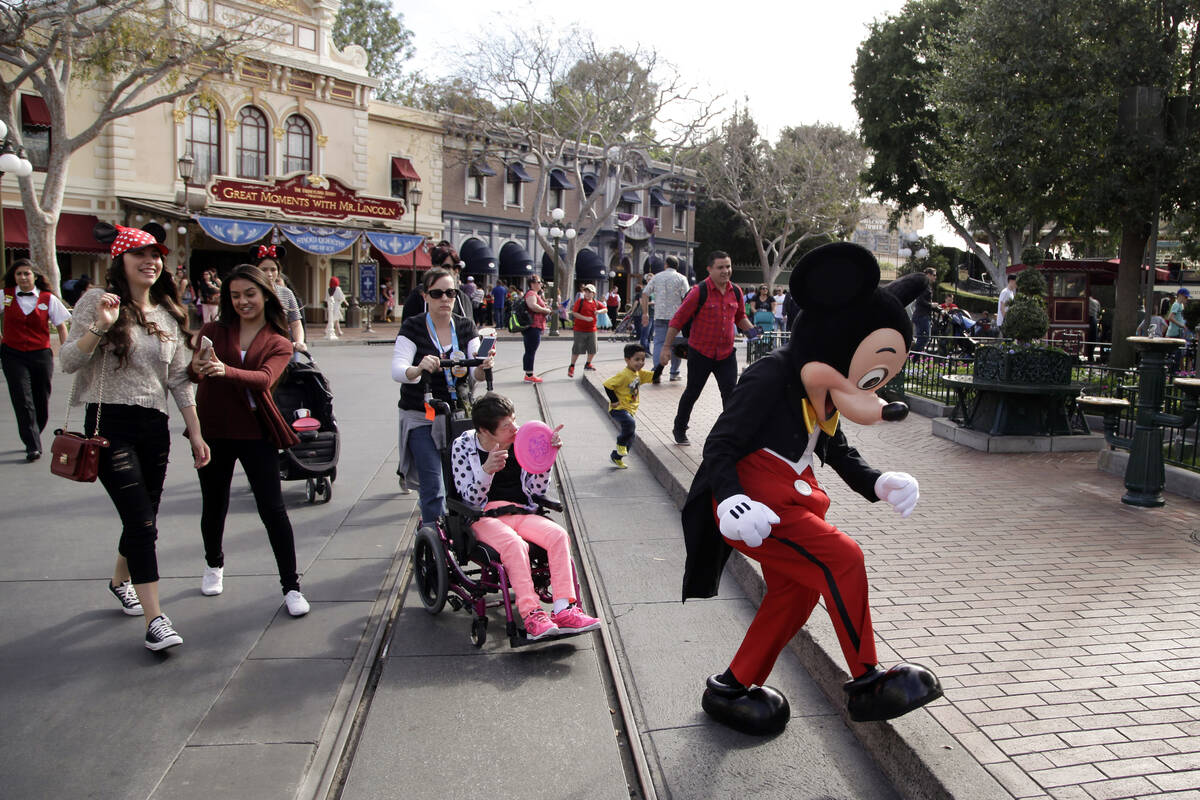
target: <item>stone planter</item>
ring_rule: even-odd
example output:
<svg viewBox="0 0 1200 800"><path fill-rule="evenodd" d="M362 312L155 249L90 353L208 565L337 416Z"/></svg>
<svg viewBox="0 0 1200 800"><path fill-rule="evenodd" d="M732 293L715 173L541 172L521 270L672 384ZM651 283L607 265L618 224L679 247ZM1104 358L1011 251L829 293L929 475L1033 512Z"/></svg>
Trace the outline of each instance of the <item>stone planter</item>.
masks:
<svg viewBox="0 0 1200 800"><path fill-rule="evenodd" d="M1020 384L1068 384L1071 380L1072 361L1069 355L1059 350L1041 349L1017 349L1012 353L1006 346L982 346L977 351L974 363L974 376L979 381Z"/></svg>

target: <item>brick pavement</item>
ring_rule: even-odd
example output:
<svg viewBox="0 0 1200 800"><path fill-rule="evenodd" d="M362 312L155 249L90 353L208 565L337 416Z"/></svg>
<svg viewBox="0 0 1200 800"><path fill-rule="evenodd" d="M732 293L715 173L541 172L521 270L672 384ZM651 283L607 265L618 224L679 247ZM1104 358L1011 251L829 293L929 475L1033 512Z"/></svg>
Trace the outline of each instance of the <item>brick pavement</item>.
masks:
<svg viewBox="0 0 1200 800"><path fill-rule="evenodd" d="M833 500L829 519L854 536L866 552L880 656L886 663L901 657L927 664L941 676L947 699L927 707L932 716L1016 798L1115 800L1119 798L1200 798L1200 688L1193 672L1200 666L1200 612L1195 603L1200 583L1200 503L1169 495L1163 509L1140 509L1121 504L1122 480L1096 470L1096 453L984 454L931 436L929 419L912 415L904 422L864 427L846 423L848 437L876 468L908 470L921 481L921 499L912 517L903 521L881 504L866 504L827 469L817 474ZM670 444L672 421L683 382L644 387L638 418L639 434L686 486L699 463L704 439L721 406L713 380L692 413L691 448ZM601 360L597 385L621 364Z"/></svg>

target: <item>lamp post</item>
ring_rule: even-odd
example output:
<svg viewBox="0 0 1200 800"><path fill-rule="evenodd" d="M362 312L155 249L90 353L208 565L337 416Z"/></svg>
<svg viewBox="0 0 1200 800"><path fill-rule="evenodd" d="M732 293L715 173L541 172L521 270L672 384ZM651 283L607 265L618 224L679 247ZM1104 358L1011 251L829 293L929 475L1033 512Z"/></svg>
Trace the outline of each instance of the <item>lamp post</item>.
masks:
<svg viewBox="0 0 1200 800"><path fill-rule="evenodd" d="M565 270L559 252L559 241L564 238L570 241L576 238L578 232L568 223L564 225L565 211L561 208L553 208L550 213L551 219L548 224L542 224L538 230L540 235L551 240L552 244L552 258L555 268L555 298L552 302L552 312L550 316L550 323L549 336L559 336L558 305L557 293L562 287L558 286L558 276Z"/></svg>
<svg viewBox="0 0 1200 800"><path fill-rule="evenodd" d="M33 173L33 167L30 161L26 158L23 149L18 152L8 137L8 130L6 125L0 120L0 139L3 143L0 147L0 180L4 173L12 172L18 178L27 177ZM7 246L4 229L2 201L0 204L0 271L5 271L7 267Z"/></svg>
<svg viewBox="0 0 1200 800"><path fill-rule="evenodd" d="M417 236L417 212L423 196L423 192L415 181L408 191L408 201L413 213L413 234ZM414 290L417 285L417 248L413 248L412 278L413 286Z"/></svg>

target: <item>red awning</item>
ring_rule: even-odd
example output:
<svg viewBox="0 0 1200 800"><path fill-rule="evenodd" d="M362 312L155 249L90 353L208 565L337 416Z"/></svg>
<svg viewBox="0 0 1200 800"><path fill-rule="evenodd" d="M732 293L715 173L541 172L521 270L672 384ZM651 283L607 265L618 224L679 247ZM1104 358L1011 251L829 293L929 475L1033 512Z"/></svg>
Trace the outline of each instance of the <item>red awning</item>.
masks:
<svg viewBox="0 0 1200 800"><path fill-rule="evenodd" d="M1042 272L1079 272L1098 273L1115 276L1119 268L1119 259L1099 260L1080 260L1065 259L1061 260L1047 260L1037 268ZM1169 270L1162 268L1156 268L1155 281L1167 281L1169 277ZM1007 274L1011 275L1020 273L1028 267L1023 264L1018 264L1007 267ZM1143 266L1143 270L1147 270L1149 266Z"/></svg>
<svg viewBox="0 0 1200 800"><path fill-rule="evenodd" d="M21 121L23 126L44 127L52 127L51 118L47 105L42 97L29 94L21 94Z"/></svg>
<svg viewBox="0 0 1200 800"><path fill-rule="evenodd" d="M73 253L109 253L109 247L97 241L92 235L93 229L99 220L94 216L66 213L61 213L56 232L56 247L60 252ZM28 249L29 242L25 216L22 210L6 208L3 210L5 247L12 249Z"/></svg>
<svg viewBox="0 0 1200 800"><path fill-rule="evenodd" d="M383 263L399 269L414 269L414 253L416 269L429 269L432 265L429 251L423 246L419 246L415 251L402 255L391 255L372 247L371 251L372 255Z"/></svg>
<svg viewBox="0 0 1200 800"><path fill-rule="evenodd" d="M409 159L398 157L392 157L392 178L414 181L418 181L422 180Z"/></svg>

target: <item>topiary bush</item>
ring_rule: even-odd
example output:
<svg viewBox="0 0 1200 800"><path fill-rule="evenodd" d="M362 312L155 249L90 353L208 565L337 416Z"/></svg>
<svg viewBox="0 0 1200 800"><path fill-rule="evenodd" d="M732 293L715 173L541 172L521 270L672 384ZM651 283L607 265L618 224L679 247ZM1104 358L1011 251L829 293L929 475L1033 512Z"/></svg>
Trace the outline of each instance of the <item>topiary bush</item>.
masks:
<svg viewBox="0 0 1200 800"><path fill-rule="evenodd" d="M1046 311L1044 297L1046 290L1046 281L1038 270L1031 268L1023 271L1017 276L1017 294L1005 316L1002 331L1005 337L1028 343L1044 338L1049 328L1050 321Z"/></svg>
<svg viewBox="0 0 1200 800"><path fill-rule="evenodd" d="M1028 246L1022 250L1021 257L1023 264L1031 267L1041 265L1045 259L1045 252L1040 248L1036 246Z"/></svg>

